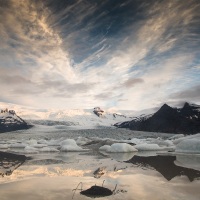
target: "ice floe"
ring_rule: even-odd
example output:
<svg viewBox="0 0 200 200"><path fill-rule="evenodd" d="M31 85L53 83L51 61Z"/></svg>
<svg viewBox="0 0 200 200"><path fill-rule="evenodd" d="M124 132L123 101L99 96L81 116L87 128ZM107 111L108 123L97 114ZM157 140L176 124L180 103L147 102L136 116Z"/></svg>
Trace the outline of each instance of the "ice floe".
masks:
<svg viewBox="0 0 200 200"><path fill-rule="evenodd" d="M178 139L184 137L184 134L177 134L169 138L169 140L173 140Z"/></svg>
<svg viewBox="0 0 200 200"><path fill-rule="evenodd" d="M140 144L146 142L146 139L143 139L133 138L129 141L132 143L137 144L135 145Z"/></svg>
<svg viewBox="0 0 200 200"><path fill-rule="evenodd" d="M35 145L37 145L37 141L38 140L32 139L26 142L28 143L28 144L32 146Z"/></svg>
<svg viewBox="0 0 200 200"><path fill-rule="evenodd" d="M195 138L190 138L192 139L186 139L182 141L177 144L175 152L182 153L187 153L200 154L200 137L199 139Z"/></svg>
<svg viewBox="0 0 200 200"><path fill-rule="evenodd" d="M176 145L184 140L190 139L194 139L194 138L198 140L200 140L200 133L194 135L192 135L181 137L177 139L176 139L172 142Z"/></svg>
<svg viewBox="0 0 200 200"><path fill-rule="evenodd" d="M104 145L100 147L99 150L102 151L109 151L111 147L110 145Z"/></svg>
<svg viewBox="0 0 200 200"><path fill-rule="evenodd" d="M67 151L85 151L87 150L80 147L77 145L75 140L71 139L68 139L64 140L64 141L60 143L61 147L61 149L60 150L65 152L65 151L69 152Z"/></svg>
<svg viewBox="0 0 200 200"><path fill-rule="evenodd" d="M19 143L13 143L15 144L10 144L9 147L12 148L24 148L28 145L27 144Z"/></svg>
<svg viewBox="0 0 200 200"><path fill-rule="evenodd" d="M112 158L117 161L126 161L130 160L133 156L137 154L139 152L133 151L135 152L120 153L112 153L114 152L110 153L107 153L107 155L108 155ZM104 154L106 155L105 152Z"/></svg>
<svg viewBox="0 0 200 200"><path fill-rule="evenodd" d="M38 153L38 149L35 148L30 146L26 146L24 149L25 153L32 154Z"/></svg>
<svg viewBox="0 0 200 200"><path fill-rule="evenodd" d="M91 142L91 140L87 138L83 137L78 137L76 141L77 144L80 145L84 145L90 142Z"/></svg>
<svg viewBox="0 0 200 200"><path fill-rule="evenodd" d="M136 149L132 146L126 143L115 143L111 145L110 148L108 148L107 152L114 153L119 153L134 152L138 150Z"/></svg>
<svg viewBox="0 0 200 200"><path fill-rule="evenodd" d="M191 168L196 170L200 170L200 155L192 155L194 156L188 155L176 155L176 161L173 162L178 166L186 167L187 168Z"/></svg>
<svg viewBox="0 0 200 200"><path fill-rule="evenodd" d="M173 146L174 145L172 141L170 140L155 139L152 139L152 140L147 142L147 143L152 144L156 144L160 146L168 146L166 147Z"/></svg>
<svg viewBox="0 0 200 200"><path fill-rule="evenodd" d="M36 144L34 145L33 146L33 147L38 148L48 147L47 146L46 144Z"/></svg>
<svg viewBox="0 0 200 200"><path fill-rule="evenodd" d="M0 149L7 149L12 151L15 147L15 151L24 152L20 150L24 150L27 154L27 152L54 152L62 151L60 152L77 152L86 151L85 146L92 150L96 150L103 151L107 153L123 153L139 151L139 152L144 151L161 151L164 153L169 153L168 150L172 154L200 154L200 134L185 136L180 134L176 137L170 137L163 139L159 137L155 138L151 137L147 138L133 138L129 140L107 138L80 136L75 139L66 139L66 137L55 138L49 139L48 137L44 139L40 138L36 139L26 139L22 138L21 140L13 139L5 141L6 140L2 140L0 144Z"/></svg>
<svg viewBox="0 0 200 200"><path fill-rule="evenodd" d="M38 150L41 152L59 152L59 150L53 147L44 147Z"/></svg>
<svg viewBox="0 0 200 200"><path fill-rule="evenodd" d="M48 143L47 140L43 139L39 139L41 140L38 140L38 144L47 144Z"/></svg>
<svg viewBox="0 0 200 200"><path fill-rule="evenodd" d="M138 144L134 146L138 151L152 151L163 150L163 148L162 148L157 144L149 144L145 143L147 144L143 143L145 144Z"/></svg>
<svg viewBox="0 0 200 200"><path fill-rule="evenodd" d="M10 147L6 144L0 144L0 149L6 149Z"/></svg>
<svg viewBox="0 0 200 200"><path fill-rule="evenodd" d="M52 140L47 141L47 145L52 146L59 146L60 144L60 143L65 139L61 138L56 140L54 139L50 139Z"/></svg>

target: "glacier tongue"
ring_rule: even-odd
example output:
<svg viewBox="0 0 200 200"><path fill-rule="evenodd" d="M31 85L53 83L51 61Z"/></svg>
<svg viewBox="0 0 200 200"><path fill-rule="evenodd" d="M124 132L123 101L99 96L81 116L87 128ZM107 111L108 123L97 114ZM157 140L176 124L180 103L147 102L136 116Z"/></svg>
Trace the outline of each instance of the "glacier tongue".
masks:
<svg viewBox="0 0 200 200"><path fill-rule="evenodd" d="M34 124L41 125L53 126L57 126L58 129L62 129L65 126L96 126L94 127L101 126L111 126L115 124L116 123L131 120L131 118L124 115L120 113L114 112L107 110L102 109L98 107L96 107L92 109L59 109L38 109L21 106L13 104L7 104L0 102L0 108L4 108L7 107L16 111L20 117ZM129 115L131 115L130 111L129 110Z"/></svg>

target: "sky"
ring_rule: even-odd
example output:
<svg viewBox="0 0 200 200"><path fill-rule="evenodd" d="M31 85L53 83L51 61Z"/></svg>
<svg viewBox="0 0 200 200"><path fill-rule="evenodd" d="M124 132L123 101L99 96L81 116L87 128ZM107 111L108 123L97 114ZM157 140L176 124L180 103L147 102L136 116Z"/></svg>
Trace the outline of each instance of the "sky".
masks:
<svg viewBox="0 0 200 200"><path fill-rule="evenodd" d="M100 0L0 0L0 101L41 108L91 108L98 106L105 108L114 108L126 110L141 110L159 106L165 103L172 105L181 105L184 101L200 104L200 0L194 0Z"/></svg>

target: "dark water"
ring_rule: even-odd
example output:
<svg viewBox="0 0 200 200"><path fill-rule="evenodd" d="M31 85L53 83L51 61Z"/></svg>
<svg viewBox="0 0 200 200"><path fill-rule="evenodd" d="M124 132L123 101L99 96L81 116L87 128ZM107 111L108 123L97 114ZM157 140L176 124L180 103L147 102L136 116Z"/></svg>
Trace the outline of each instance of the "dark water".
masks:
<svg viewBox="0 0 200 200"><path fill-rule="evenodd" d="M0 174L2 177L7 176L13 175L12 174L12 172L21 165L28 159L26 156L22 155L18 155L10 153L4 152L0 152Z"/></svg>
<svg viewBox="0 0 200 200"><path fill-rule="evenodd" d="M152 168L161 174L166 180L170 181L175 177L182 176L186 176L191 182L200 177L200 171L193 169L187 168L180 166L175 165L176 157L177 156L163 156L159 155L155 156L143 157L135 155L136 156L132 157L129 161L126 162L135 164L141 167Z"/></svg>

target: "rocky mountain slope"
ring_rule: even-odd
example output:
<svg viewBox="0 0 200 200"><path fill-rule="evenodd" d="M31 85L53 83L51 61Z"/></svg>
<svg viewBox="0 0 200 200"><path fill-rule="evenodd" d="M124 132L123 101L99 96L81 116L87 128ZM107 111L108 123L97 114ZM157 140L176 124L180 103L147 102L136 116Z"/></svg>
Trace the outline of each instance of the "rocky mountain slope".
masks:
<svg viewBox="0 0 200 200"><path fill-rule="evenodd" d="M173 108L165 104L155 113L151 115L146 116L142 116L135 118L131 121L126 121L122 123L118 123L114 125L117 127L122 128L128 128L132 130L146 131L155 132L176 133L192 134L197 133L200 131L200 106L193 104L185 103L183 107L181 108Z"/></svg>
<svg viewBox="0 0 200 200"><path fill-rule="evenodd" d="M0 133L3 132L15 131L16 130L27 129L31 127L32 127L32 126L26 123L21 117L17 116L14 110L10 110L6 109L4 110L0 110Z"/></svg>

